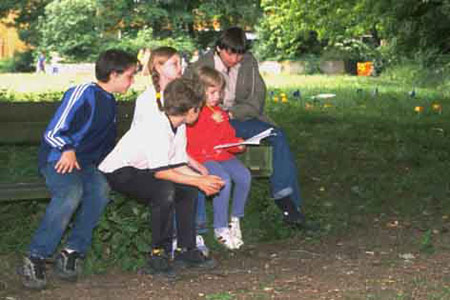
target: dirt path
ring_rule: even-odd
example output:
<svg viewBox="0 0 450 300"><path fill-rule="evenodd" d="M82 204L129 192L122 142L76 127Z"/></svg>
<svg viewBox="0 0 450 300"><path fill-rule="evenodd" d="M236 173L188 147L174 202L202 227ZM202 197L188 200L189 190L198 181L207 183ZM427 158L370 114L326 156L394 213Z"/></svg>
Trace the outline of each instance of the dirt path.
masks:
<svg viewBox="0 0 450 300"><path fill-rule="evenodd" d="M50 277L50 285L48 289L39 292L23 290L17 276L4 276L0 280L0 299L5 300L34 299L450 299L450 253L448 249L449 233L440 233L434 236L433 246L435 250L433 254L425 254L419 251L421 246L420 239L423 233L411 228L407 229L398 226L394 228L375 227L368 230L362 229L340 238L326 237L319 240L306 241L301 237L270 244L248 245L244 250L231 254L223 253L215 257L221 262L218 268L207 273L181 273L177 281L170 283L165 279L119 271L111 271L104 275L86 276L74 284L62 282Z"/></svg>

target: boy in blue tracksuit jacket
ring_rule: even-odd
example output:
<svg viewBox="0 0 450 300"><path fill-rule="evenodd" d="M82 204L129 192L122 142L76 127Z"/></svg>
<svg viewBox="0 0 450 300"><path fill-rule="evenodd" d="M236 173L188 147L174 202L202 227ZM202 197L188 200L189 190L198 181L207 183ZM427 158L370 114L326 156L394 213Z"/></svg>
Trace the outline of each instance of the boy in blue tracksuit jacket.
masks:
<svg viewBox="0 0 450 300"><path fill-rule="evenodd" d="M41 222L33 237L21 269L22 281L26 287L40 289L46 287L45 259L51 256L57 247L66 228L74 213L80 207L74 220L72 230L63 249L58 255L55 262L56 275L64 279L75 280L80 273L81 261L90 245L93 231L108 201L109 188L106 179L96 167L115 145L116 135L116 102L112 93L125 93L134 81L134 76L136 69L136 57L121 50L108 50L100 55L95 66L97 82L80 85L70 89L64 94L61 104L44 132L39 153L39 171L45 177L47 186L52 197Z"/></svg>

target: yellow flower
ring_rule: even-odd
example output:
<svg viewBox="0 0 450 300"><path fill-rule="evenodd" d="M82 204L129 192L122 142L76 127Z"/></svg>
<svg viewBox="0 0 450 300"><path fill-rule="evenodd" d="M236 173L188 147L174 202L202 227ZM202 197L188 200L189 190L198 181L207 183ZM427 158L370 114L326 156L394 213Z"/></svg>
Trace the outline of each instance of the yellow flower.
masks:
<svg viewBox="0 0 450 300"><path fill-rule="evenodd" d="M424 107L422 106L415 106L414 111L418 113L420 113L424 111Z"/></svg>

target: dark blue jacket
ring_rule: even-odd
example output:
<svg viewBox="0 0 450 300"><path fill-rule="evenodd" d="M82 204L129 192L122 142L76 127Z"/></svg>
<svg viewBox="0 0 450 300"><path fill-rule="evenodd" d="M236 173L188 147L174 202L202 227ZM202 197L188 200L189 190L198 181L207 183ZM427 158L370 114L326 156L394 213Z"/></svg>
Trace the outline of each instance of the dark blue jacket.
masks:
<svg viewBox="0 0 450 300"><path fill-rule="evenodd" d="M51 120L43 135L39 153L39 168L41 168L48 162L53 162L59 160L63 151L71 149L75 149L77 160L81 166L88 164L93 164L98 165L102 160L114 147L116 138L116 101L113 95L107 92L94 83L90 83L77 86L70 89L64 94L62 101L55 114Z"/></svg>

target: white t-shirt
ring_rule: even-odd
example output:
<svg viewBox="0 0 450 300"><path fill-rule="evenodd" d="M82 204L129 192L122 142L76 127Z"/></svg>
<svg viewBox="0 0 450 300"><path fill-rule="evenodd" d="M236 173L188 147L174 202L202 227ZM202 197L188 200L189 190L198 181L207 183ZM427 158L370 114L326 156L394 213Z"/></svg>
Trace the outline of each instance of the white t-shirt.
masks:
<svg viewBox="0 0 450 300"><path fill-rule="evenodd" d="M132 126L142 121L153 117L155 113L160 113L157 103L156 98L156 91L153 85L151 85L138 97L135 103L135 108L132 122ZM161 91L161 103L164 104L163 94Z"/></svg>
<svg viewBox="0 0 450 300"><path fill-rule="evenodd" d="M100 164L99 168L102 172L109 173L121 168L129 166L139 169L148 169L154 171L165 169L187 164L188 160L186 149L186 128L184 124L174 130L167 115L163 112L159 111L155 98L145 99L144 95L148 95L147 91L140 96L142 105L136 105L135 114L131 128L125 134L120 140L116 146ZM152 100L153 104L149 101Z"/></svg>
<svg viewBox="0 0 450 300"><path fill-rule="evenodd" d="M226 67L223 62L221 58L216 54L214 56L214 66L216 70L220 72L224 77L226 82L224 90L223 104L223 108L226 110L232 109L230 108L233 107L235 100L236 89L238 73L241 65L241 63L239 63L234 66L230 68Z"/></svg>

